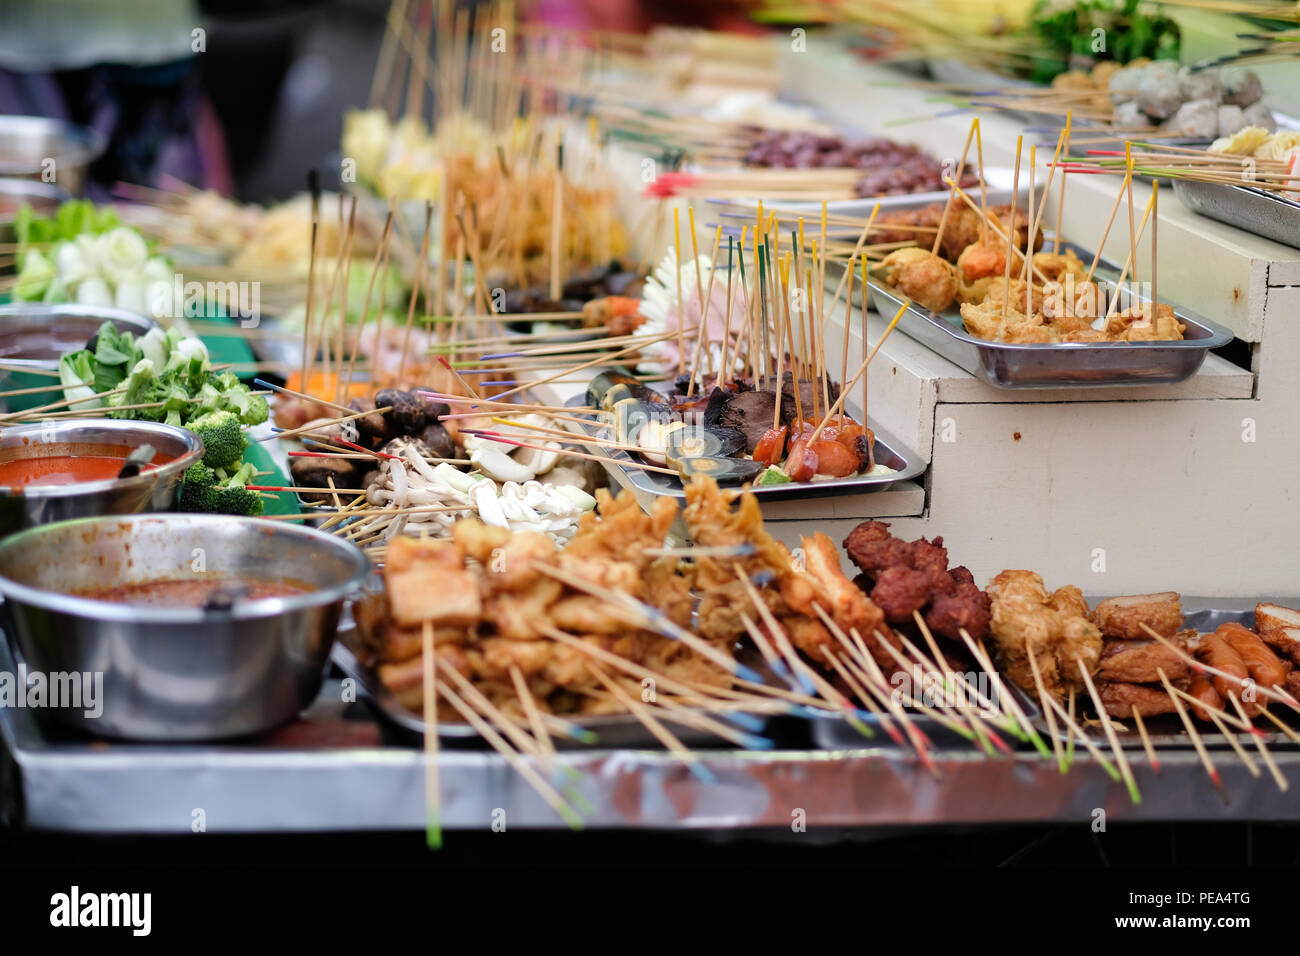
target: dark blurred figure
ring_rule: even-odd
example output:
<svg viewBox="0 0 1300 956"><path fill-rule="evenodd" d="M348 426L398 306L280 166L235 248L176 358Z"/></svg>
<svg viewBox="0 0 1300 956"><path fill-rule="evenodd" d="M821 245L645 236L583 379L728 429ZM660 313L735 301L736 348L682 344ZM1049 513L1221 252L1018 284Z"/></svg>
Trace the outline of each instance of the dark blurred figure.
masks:
<svg viewBox="0 0 1300 956"><path fill-rule="evenodd" d="M198 4L192 0L6 0L0 6L0 112L49 116L96 128L108 138L107 150L90 168L91 193L102 196L118 181L157 186L169 176L199 185L229 190L230 178L221 130L203 93L195 62L209 42Z"/></svg>

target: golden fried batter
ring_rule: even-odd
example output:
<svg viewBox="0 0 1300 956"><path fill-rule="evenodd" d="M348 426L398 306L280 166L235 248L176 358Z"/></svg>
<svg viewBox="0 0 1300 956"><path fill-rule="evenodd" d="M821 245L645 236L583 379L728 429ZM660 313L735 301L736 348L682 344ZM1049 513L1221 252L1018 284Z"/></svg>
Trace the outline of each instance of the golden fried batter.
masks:
<svg viewBox="0 0 1300 956"><path fill-rule="evenodd" d="M1179 631L1184 622L1179 593L1171 591L1159 593L1113 597L1099 603L1090 617L1106 637L1131 640L1149 638L1142 627L1143 623L1162 636L1171 637Z"/></svg>
<svg viewBox="0 0 1300 956"><path fill-rule="evenodd" d="M1038 692L1029 660L1032 654L1046 691L1060 697L1070 688L1084 689L1079 667L1080 660L1091 675L1097 670L1102 644L1101 632L1084 616L1088 610L1077 588L1067 587L1049 595L1039 574L1023 570L1005 570L995 577L987 589L992 605L991 631L1002 669L1014 683L1032 693Z"/></svg>
<svg viewBox="0 0 1300 956"><path fill-rule="evenodd" d="M886 284L900 292L914 303L937 313L949 309L957 294L957 274L952 264L926 250L913 247L896 250L887 256L881 266Z"/></svg>

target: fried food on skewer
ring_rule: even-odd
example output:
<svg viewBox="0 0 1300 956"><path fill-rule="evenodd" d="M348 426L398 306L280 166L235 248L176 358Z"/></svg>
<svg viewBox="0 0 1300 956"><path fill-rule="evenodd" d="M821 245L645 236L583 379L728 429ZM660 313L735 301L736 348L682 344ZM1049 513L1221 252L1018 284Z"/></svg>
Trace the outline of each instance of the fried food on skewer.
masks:
<svg viewBox="0 0 1300 956"><path fill-rule="evenodd" d="M1172 591L1158 593L1115 597L1100 602L1092 611L1091 619L1106 637L1125 640L1139 640L1147 637L1143 624L1164 637L1172 637L1182 627L1184 619L1179 593Z"/></svg>
<svg viewBox="0 0 1300 956"><path fill-rule="evenodd" d="M1047 692L1061 698L1071 689L1086 692L1077 663L1081 661L1091 674L1097 670L1102 646L1102 634L1087 618L1087 608L1077 587L1064 587L1052 593L1047 592L1041 576L1028 570L1006 570L997 575L987 588L992 611L990 628L1001 666L1012 681L1033 694L1037 688L1028 659L1033 656Z"/></svg>
<svg viewBox="0 0 1300 956"><path fill-rule="evenodd" d="M700 634L718 642L736 641L746 632L741 613L753 618L748 592L736 572L756 583L758 593L797 648L815 662L824 665L824 654L839 645L818 616L815 605L825 611L846 634L856 630L878 661L892 670L892 657L878 645L877 633L896 647L900 644L886 624L884 612L843 574L833 542L821 533L801 539L802 560L798 565L789 551L764 530L758 502L752 495L721 491L713 480L701 476L686 486L687 505L682 514L692 540L700 547L719 548L748 546L751 553L733 558L701 557L696 559L696 586L701 596L698 614Z"/></svg>
<svg viewBox="0 0 1300 956"><path fill-rule="evenodd" d="M957 294L958 286L957 274L952 264L927 250L913 247L893 251L882 262L885 283L903 294L917 304L934 312L942 312L950 306Z"/></svg>

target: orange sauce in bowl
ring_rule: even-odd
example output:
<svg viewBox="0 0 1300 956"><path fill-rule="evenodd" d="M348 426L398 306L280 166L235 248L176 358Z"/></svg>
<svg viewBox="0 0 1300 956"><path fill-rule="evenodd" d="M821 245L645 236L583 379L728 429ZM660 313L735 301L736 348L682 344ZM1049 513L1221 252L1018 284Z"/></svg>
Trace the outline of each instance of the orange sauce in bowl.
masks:
<svg viewBox="0 0 1300 956"><path fill-rule="evenodd" d="M114 446L59 443L48 445L33 445L23 449L26 455L18 457L0 451L0 487L18 488L62 486L115 479L125 463L128 450ZM142 473L155 469L172 459L159 453L151 463L140 468Z"/></svg>

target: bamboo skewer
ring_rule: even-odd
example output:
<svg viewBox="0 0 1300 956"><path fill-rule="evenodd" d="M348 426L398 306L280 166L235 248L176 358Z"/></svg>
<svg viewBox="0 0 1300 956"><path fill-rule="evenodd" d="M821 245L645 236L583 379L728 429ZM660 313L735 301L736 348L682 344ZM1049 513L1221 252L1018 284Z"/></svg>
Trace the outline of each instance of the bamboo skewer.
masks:
<svg viewBox="0 0 1300 956"><path fill-rule="evenodd" d="M1161 681L1174 704L1179 716L1191 739L1197 753L1210 778L1217 788L1223 791L1223 783L1201 739L1183 705L1174 692L1174 688L1162 668L1157 668L1157 672Z"/></svg>
<svg viewBox="0 0 1300 956"><path fill-rule="evenodd" d="M1135 805L1141 802L1141 796L1127 759L1117 737L1108 713L1103 705L1091 676L1082 660L1075 659L1101 723L1129 792L1130 798Z"/></svg>

